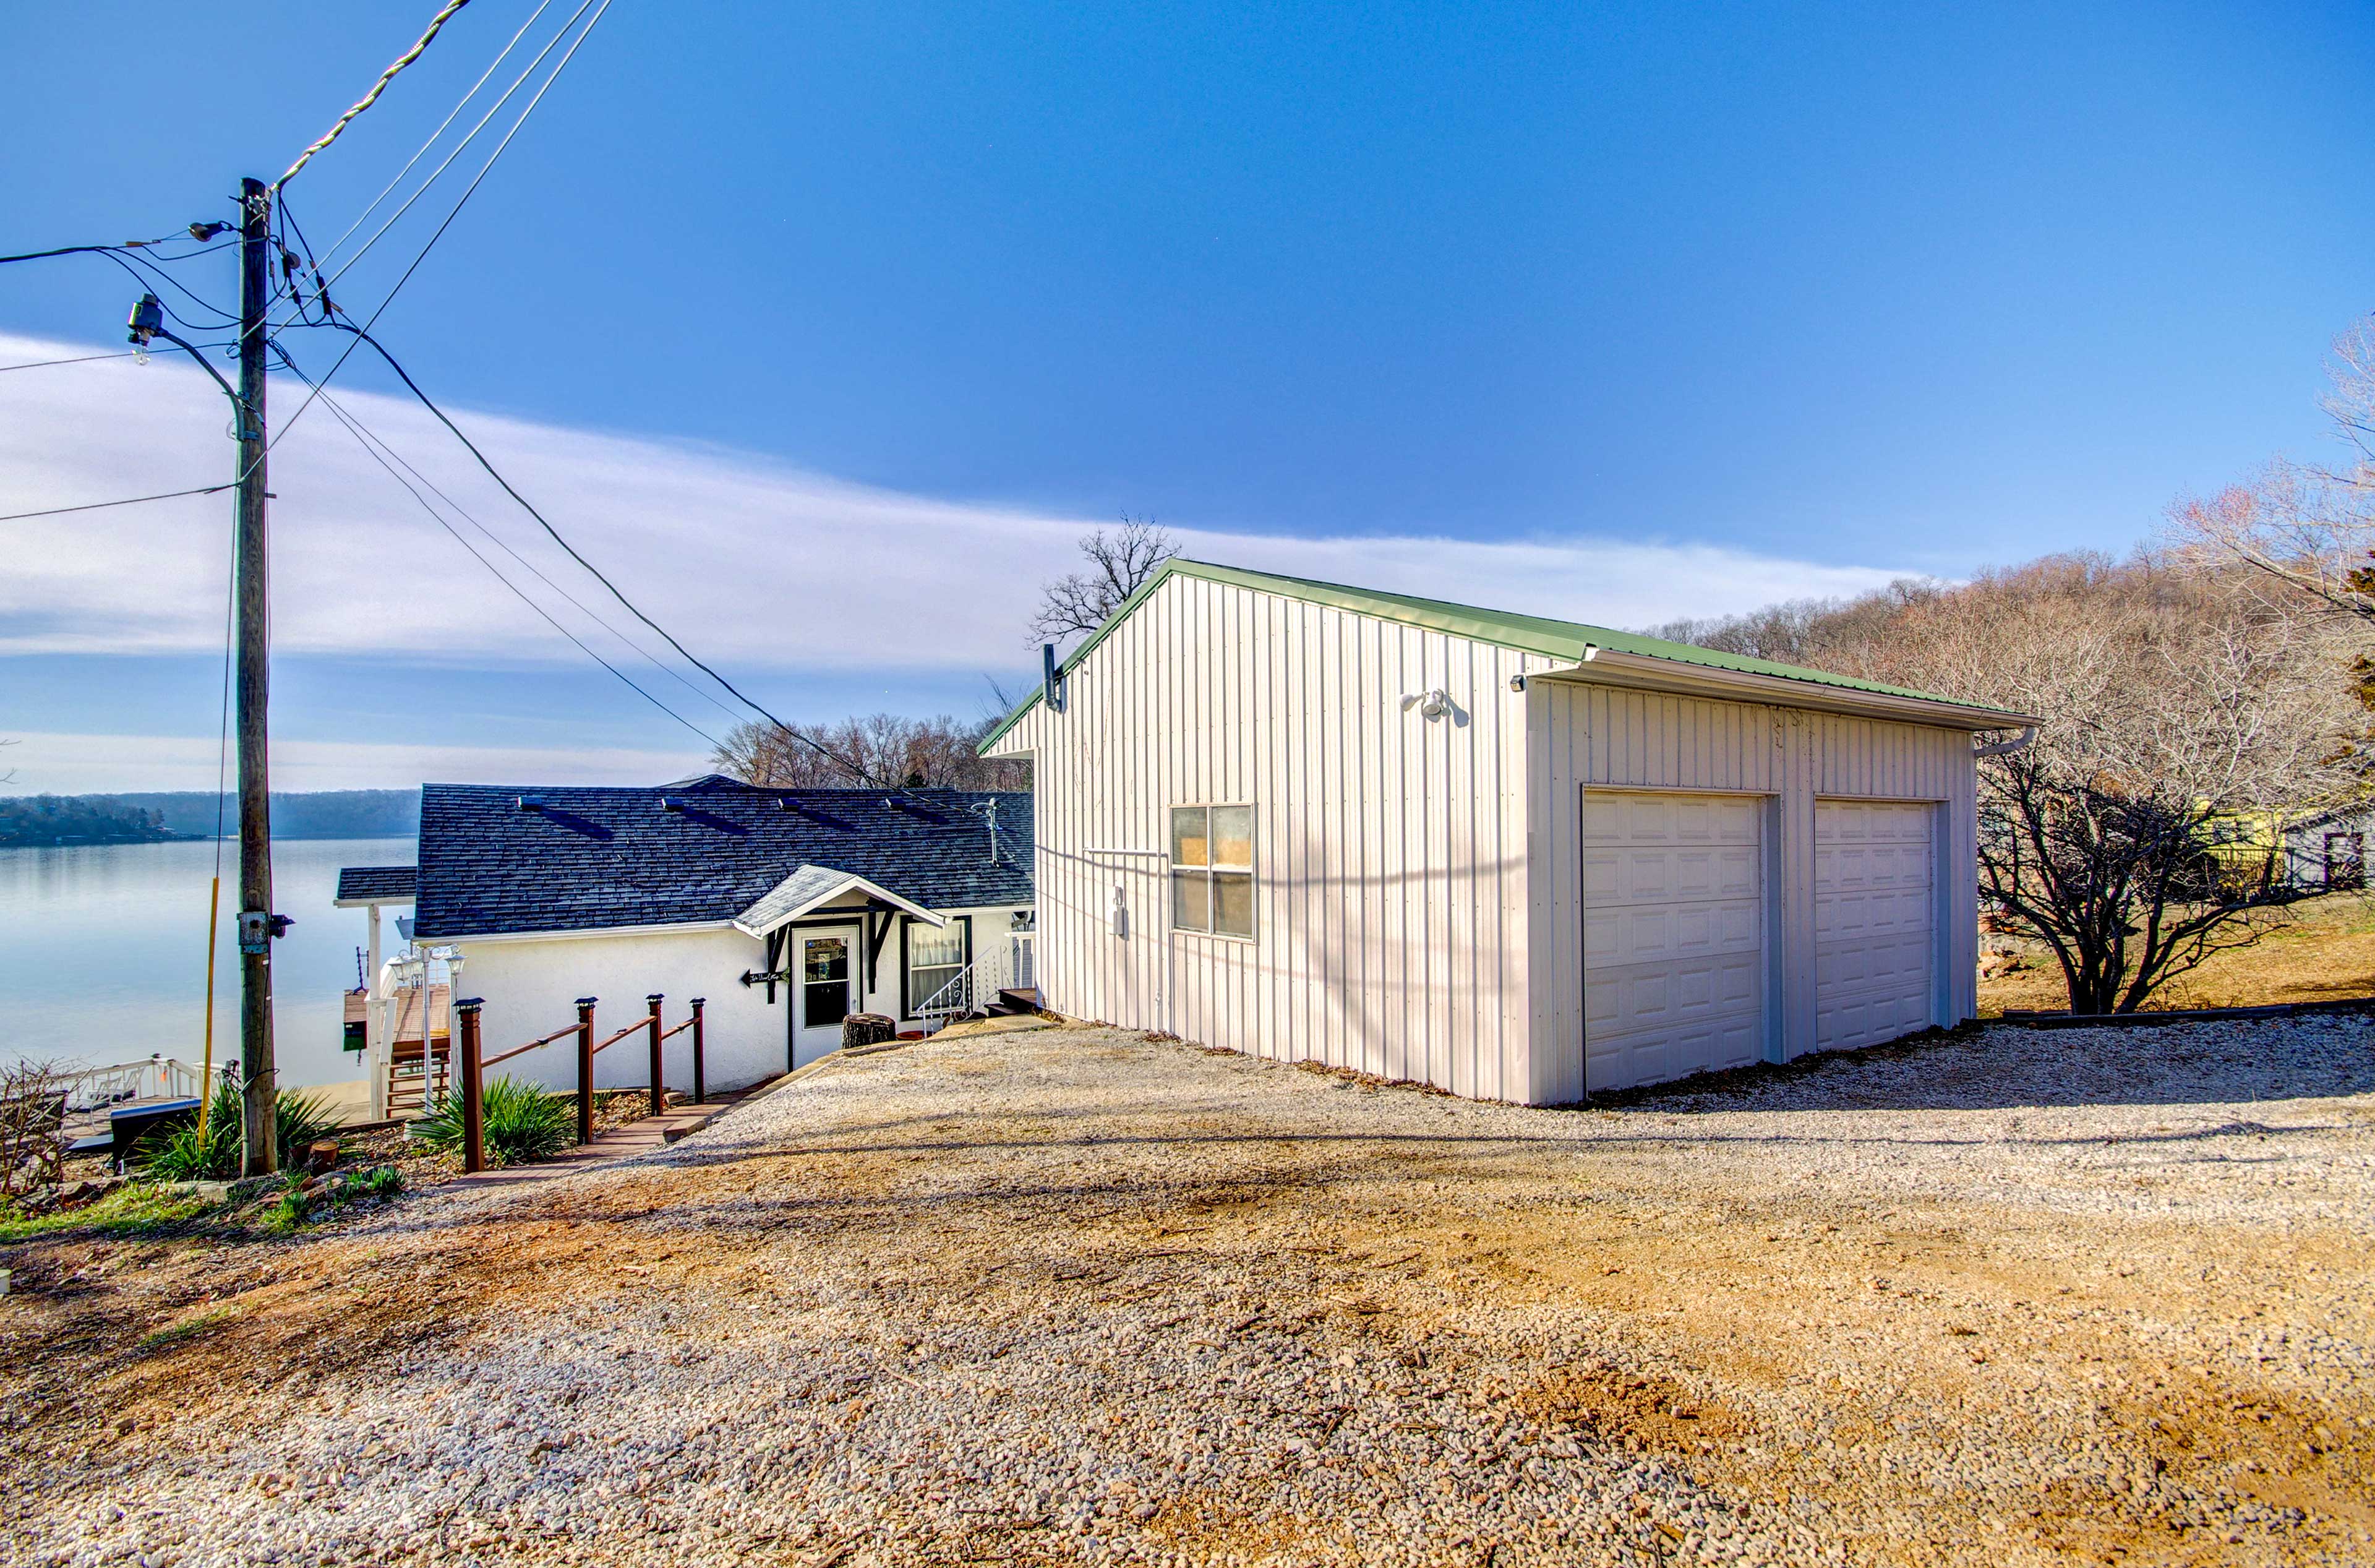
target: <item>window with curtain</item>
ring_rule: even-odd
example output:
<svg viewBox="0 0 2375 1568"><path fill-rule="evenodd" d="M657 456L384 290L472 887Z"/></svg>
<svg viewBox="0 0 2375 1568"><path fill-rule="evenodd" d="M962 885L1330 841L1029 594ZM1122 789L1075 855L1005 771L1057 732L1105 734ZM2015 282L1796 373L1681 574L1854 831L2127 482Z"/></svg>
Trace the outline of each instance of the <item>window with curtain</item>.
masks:
<svg viewBox="0 0 2375 1568"><path fill-rule="evenodd" d="M1199 805L1171 808L1171 860L1172 923L1176 929L1248 938L1254 937L1254 808L1249 805Z"/></svg>
<svg viewBox="0 0 2375 1568"><path fill-rule="evenodd" d="M939 929L911 922L906 928L906 1005L910 1011L929 1000L963 970L965 961L967 918L957 918Z"/></svg>

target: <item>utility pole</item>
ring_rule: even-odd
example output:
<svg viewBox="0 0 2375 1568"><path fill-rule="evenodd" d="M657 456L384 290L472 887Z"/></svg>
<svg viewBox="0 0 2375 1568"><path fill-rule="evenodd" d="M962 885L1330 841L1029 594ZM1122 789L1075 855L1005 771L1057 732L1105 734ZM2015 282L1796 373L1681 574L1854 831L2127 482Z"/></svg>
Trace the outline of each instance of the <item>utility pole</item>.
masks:
<svg viewBox="0 0 2375 1568"><path fill-rule="evenodd" d="M266 464L266 318L271 297L268 244L272 194L264 183L249 177L242 182L240 395L236 518L236 667L241 911L237 926L242 956L242 1173L249 1176L271 1173L278 1166L270 945L288 924L272 914L267 725L268 673L267 476Z"/></svg>

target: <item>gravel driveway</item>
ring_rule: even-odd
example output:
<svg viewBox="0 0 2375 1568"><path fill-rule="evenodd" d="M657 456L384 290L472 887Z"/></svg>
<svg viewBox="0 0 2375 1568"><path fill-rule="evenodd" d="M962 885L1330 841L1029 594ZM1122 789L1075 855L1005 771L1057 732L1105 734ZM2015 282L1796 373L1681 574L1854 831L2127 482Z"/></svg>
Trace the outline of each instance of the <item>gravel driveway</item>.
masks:
<svg viewBox="0 0 2375 1568"><path fill-rule="evenodd" d="M283 1244L106 1256L0 1303L0 1369L16 1387L0 1434L0 1538L9 1562L1263 1562L2364 1563L2375 1560L2375 1026L2357 1019L2113 1032L1989 1031L1590 1111L1498 1108L1092 1028L977 1037L834 1062L662 1155L503 1194L433 1195Z"/></svg>

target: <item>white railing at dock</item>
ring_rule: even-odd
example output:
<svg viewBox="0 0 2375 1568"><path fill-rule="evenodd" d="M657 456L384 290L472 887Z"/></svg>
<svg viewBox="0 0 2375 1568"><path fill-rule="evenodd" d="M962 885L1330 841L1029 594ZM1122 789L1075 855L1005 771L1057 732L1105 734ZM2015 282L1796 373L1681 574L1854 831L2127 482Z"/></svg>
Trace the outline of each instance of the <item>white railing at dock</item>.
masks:
<svg viewBox="0 0 2375 1568"><path fill-rule="evenodd" d="M60 1075L59 1083L67 1095L66 1107L69 1112L91 1111L128 1102L200 1098L204 1077L201 1067L158 1055L148 1059L97 1067Z"/></svg>

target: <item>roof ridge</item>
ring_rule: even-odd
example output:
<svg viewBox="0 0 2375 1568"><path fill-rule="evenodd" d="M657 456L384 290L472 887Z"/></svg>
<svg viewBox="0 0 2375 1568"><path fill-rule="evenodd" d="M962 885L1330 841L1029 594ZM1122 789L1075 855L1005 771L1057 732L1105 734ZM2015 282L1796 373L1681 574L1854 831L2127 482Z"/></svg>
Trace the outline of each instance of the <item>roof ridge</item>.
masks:
<svg viewBox="0 0 2375 1568"><path fill-rule="evenodd" d="M1852 693L1971 710L1986 707L1913 689L1708 649L1589 623L1489 608L1381 589L1373 589L1199 560L1183 556L1168 559L1064 659L1068 668L1088 654L1164 584L1176 574L1290 597L1579 664L1602 652L1664 660L1670 664L1788 680ZM1044 690L1033 690L975 744L985 753L1044 698Z"/></svg>

